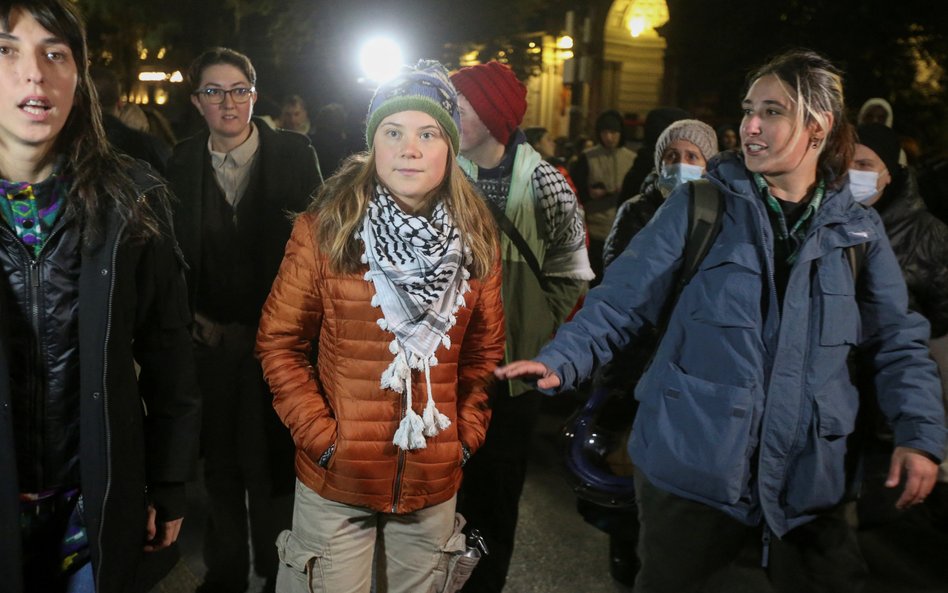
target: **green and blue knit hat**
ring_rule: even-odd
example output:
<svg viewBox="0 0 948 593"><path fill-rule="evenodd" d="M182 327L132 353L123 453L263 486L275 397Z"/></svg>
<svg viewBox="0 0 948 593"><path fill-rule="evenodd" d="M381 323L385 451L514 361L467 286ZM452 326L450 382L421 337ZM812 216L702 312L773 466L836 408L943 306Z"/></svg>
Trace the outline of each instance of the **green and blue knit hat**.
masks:
<svg viewBox="0 0 948 593"><path fill-rule="evenodd" d="M429 114L442 126L449 136L455 153L459 152L461 122L457 99L457 92L450 80L448 72L437 60L420 60L414 68L405 67L401 73L378 88L370 102L367 118L366 131L367 145L371 150L376 129L385 117L403 111L419 111Z"/></svg>

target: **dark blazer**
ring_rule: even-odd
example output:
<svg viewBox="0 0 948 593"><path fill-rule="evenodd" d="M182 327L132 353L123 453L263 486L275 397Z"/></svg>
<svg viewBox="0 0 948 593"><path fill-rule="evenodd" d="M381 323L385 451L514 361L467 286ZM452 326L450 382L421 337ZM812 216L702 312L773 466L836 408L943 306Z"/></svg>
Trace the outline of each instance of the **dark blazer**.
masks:
<svg viewBox="0 0 948 593"><path fill-rule="evenodd" d="M190 335L183 262L171 231L170 210L157 179L148 174L132 172L141 193L160 218L161 235L146 241L128 239L124 223L115 211L108 213L104 240L96 247L83 249L79 281L80 447L81 484L85 505L85 517L99 593L145 590L162 574L153 565L173 566L177 547L149 555L142 551L146 521L147 487L183 483L192 478L197 458L200 410ZM9 337L4 319L10 303L0 302L0 534L0 590L16 593L22 590L17 471L14 452L8 359ZM141 367L137 377L134 362Z"/></svg>
<svg viewBox="0 0 948 593"><path fill-rule="evenodd" d="M247 190L238 207L240 235L254 241L253 260L248 262L255 279L254 291L256 310L261 309L281 263L286 243L290 235L292 222L289 214L304 210L322 182L318 159L306 135L270 128L263 120L253 118L260 137L260 147ZM192 310L196 301L197 279L201 277L202 219L202 193L205 186L205 175L211 174L207 147L209 132L205 130L181 142L176 146L167 171L168 180L177 199L174 205L175 232L189 266L188 280Z"/></svg>
<svg viewBox="0 0 948 593"><path fill-rule="evenodd" d="M292 213L304 211L321 184L322 178L316 154L307 136L294 132L273 129L260 119L253 118L260 137L260 146L246 192L238 204L238 234L242 241L253 241L253 249L244 251L249 259L246 263L253 278L251 310L261 312L283 258L285 247L292 229ZM209 134L206 130L183 141L176 146L168 168L168 178L177 199L174 205L175 231L189 266L188 277L191 311L195 311L199 281L202 273L203 195L207 175L212 175L207 147ZM265 423L272 487L279 489L293 487L295 473L293 465L294 444L276 414L269 414Z"/></svg>

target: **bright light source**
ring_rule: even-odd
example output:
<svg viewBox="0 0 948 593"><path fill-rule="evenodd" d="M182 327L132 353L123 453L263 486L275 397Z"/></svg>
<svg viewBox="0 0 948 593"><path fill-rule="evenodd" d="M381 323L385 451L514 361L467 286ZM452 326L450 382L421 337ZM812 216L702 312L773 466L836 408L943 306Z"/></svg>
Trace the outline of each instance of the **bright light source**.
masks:
<svg viewBox="0 0 948 593"><path fill-rule="evenodd" d="M139 73L138 78L140 81L147 82L159 82L168 79L169 75L164 72L154 72L144 71Z"/></svg>
<svg viewBox="0 0 948 593"><path fill-rule="evenodd" d="M382 83L392 78L398 74L403 64L401 49L396 42L389 38L379 37L369 41L363 46L359 56L360 65L366 77L378 83Z"/></svg>
<svg viewBox="0 0 948 593"><path fill-rule="evenodd" d="M630 4L624 15L624 19L633 38L637 38L641 36L654 38L658 36L656 29L668 22L669 14L666 0L637 0Z"/></svg>
<svg viewBox="0 0 948 593"><path fill-rule="evenodd" d="M460 58L459 63L461 67L472 66L478 64L479 51L475 49L463 54Z"/></svg>
<svg viewBox="0 0 948 593"><path fill-rule="evenodd" d="M636 38L640 36L646 28L647 24L645 18L641 17L632 17L629 21L628 25L633 38Z"/></svg>
<svg viewBox="0 0 948 593"><path fill-rule="evenodd" d="M571 37L567 35L558 38L556 42L556 48L563 50L572 49L574 45L574 41Z"/></svg>
<svg viewBox="0 0 948 593"><path fill-rule="evenodd" d="M169 81L173 83L180 83L184 81L183 75L180 71L176 70L170 75Z"/></svg>

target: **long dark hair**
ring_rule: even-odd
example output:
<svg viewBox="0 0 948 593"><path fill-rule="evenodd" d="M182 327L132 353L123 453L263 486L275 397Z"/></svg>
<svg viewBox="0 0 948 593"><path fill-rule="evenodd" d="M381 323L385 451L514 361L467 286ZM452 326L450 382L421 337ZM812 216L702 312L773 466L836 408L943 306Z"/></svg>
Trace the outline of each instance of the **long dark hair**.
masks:
<svg viewBox="0 0 948 593"><path fill-rule="evenodd" d="M40 25L61 39L71 48L77 71L77 84L72 108L62 129L57 136L53 149L55 153L65 157L65 172L71 179L71 187L66 206L77 214L82 224L86 246L96 244L103 236L108 212L113 211L127 224L128 231L133 237L144 238L158 233L158 225L147 200L140 198L139 191L127 172L133 164L130 158L118 155L110 146L104 131L100 107L90 75L85 23L75 3L68 0L0 0L0 27L9 32L11 20L18 12L30 14Z"/></svg>

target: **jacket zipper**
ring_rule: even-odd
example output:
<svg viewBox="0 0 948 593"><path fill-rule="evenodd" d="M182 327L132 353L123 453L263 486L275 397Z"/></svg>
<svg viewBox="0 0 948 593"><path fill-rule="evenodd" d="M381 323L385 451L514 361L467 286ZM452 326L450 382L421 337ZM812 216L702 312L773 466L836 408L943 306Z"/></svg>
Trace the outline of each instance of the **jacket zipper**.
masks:
<svg viewBox="0 0 948 593"><path fill-rule="evenodd" d="M399 448L397 462L397 469L393 494L393 501L391 509L391 513L397 513L398 501L400 494L402 474L404 469L405 459L405 452Z"/></svg>
<svg viewBox="0 0 948 593"><path fill-rule="evenodd" d="M757 445L758 452L757 456L759 467L760 462L759 450L763 447L769 416L766 412L766 402L768 398L773 368L776 356L776 352L779 347L780 327L782 313L777 295L774 271L774 254L773 249L768 250L768 239L770 227L770 222L766 211L762 212L763 204L757 199L754 206L757 213L762 245L770 262L764 262L767 267L768 286L770 301L774 310L776 333L772 348L765 342L765 346L770 352L765 364L763 385L764 397L760 434ZM764 525L763 553L762 566L766 567L769 553L769 542L770 532L766 514L763 509L762 498L758 486L758 502L761 506L761 512ZM758 466L757 475L759 479L760 470Z"/></svg>
<svg viewBox="0 0 948 593"><path fill-rule="evenodd" d="M406 452L396 445L397 451L397 466L395 479L393 487L393 494L391 512L396 514L401 487L401 481L405 463ZM404 401L404 397L399 397L399 413L398 418L403 418L406 412ZM409 370L409 381L413 380Z"/></svg>
<svg viewBox="0 0 948 593"><path fill-rule="evenodd" d="M800 434L803 424L803 409L806 399L806 383L805 379L809 363L810 354L811 350L810 346L814 330L813 324L815 323L811 310L807 325L807 330L804 343L802 368L804 375L800 379L800 384L797 414L797 420L794 431L794 440L786 456L787 462L784 471L784 477L786 477L786 467L794 460L797 453L803 450L806 445L805 436L801 439ZM812 236L812 227L804 242ZM811 292L813 279L811 273ZM815 411L815 401L813 405ZM806 262L811 266L810 262Z"/></svg>
<svg viewBox="0 0 948 593"><path fill-rule="evenodd" d="M18 245L28 264L26 271L27 276L26 283L29 288L29 303L31 327L36 338L31 354L37 363L43 359L43 346L40 337L40 317L39 294L40 283L39 260L32 255L30 251L7 225L0 225L4 232ZM40 491L45 490L45 478L42 460L45 453L43 449L43 437L41 433L45 433L45 424L43 420L45 413L45 396L36 398L37 409L33 409L33 418L37 428L33 445L36 452L36 459L40 460L37 467L39 480L37 486ZM36 382L33 374L30 374L28 392L32 393L36 388ZM61 231L58 225L47 239L47 243ZM45 244L39 253L42 254Z"/></svg>
<svg viewBox="0 0 948 593"><path fill-rule="evenodd" d="M776 293L775 281L772 266L768 271L771 285L771 296L777 304L776 318L777 322L777 332L775 350L768 361L767 377L766 386L769 391L770 377L775 360L782 330L781 325L782 313ZM768 562L770 541L772 532L766 518L766 513L764 513L764 529L762 539L763 550L762 561L762 566L766 568ZM813 329L813 320L812 315L808 320L805 341L806 346L804 350L803 368L805 372L809 364L810 345ZM802 422L802 409L805 398L805 382L801 377L800 395L798 402L798 418L794 430L794 435L798 435L800 431ZM787 454L787 459L791 460L803 446L799 441L799 437L795 437L794 442ZM771 422L767 421L767 426L761 426L761 441L759 448L763 443L763 439ZM762 227L762 233L766 246L766 230L769 226L769 220L764 221L768 224ZM803 243L813 235L816 226L811 226ZM825 227L825 222L819 225ZM769 416L765 417L769 420Z"/></svg>
<svg viewBox="0 0 948 593"><path fill-rule="evenodd" d="M108 381L108 348L111 332L117 254L124 229L124 222L118 229L112 251L109 272L109 292L107 308L107 319L103 351L102 393L103 403L103 418L105 434L106 466L106 480L100 512L98 536L99 564L96 574L96 591L101 589L101 577L105 560L103 541L104 540L106 509L108 502L112 479L111 436L109 416Z"/></svg>
<svg viewBox="0 0 948 593"><path fill-rule="evenodd" d="M33 411L33 420L35 424L34 440L36 467L38 471L37 490L42 491L46 489L45 462L44 436L46 432L46 425L44 421L46 404L46 393L35 394L38 386L34 373L30 373L29 393L33 394L32 398L36 407ZM27 283L29 287L30 309L30 321L35 339L35 343L31 349L31 356L35 359L30 362L29 368L39 364L42 357L42 349L40 336L39 303L39 267L37 261L28 256Z"/></svg>

